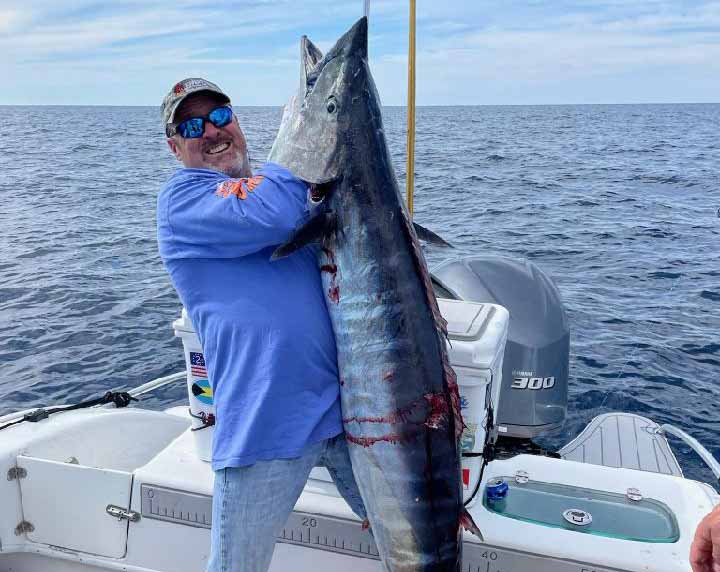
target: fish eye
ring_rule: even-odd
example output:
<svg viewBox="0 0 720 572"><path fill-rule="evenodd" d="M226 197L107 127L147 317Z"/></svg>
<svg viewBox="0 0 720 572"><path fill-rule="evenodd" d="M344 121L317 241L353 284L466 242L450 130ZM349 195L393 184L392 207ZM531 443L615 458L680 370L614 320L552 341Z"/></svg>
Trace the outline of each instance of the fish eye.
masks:
<svg viewBox="0 0 720 572"><path fill-rule="evenodd" d="M332 114L333 112L334 114L337 109L337 105L335 101L334 97L331 96L328 100L327 105L327 109L328 113Z"/></svg>

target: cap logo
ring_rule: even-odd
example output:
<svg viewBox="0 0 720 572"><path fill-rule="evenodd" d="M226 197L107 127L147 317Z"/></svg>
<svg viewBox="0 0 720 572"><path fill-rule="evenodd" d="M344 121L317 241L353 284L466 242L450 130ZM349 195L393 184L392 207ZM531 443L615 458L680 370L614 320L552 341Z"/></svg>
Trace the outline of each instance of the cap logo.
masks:
<svg viewBox="0 0 720 572"><path fill-rule="evenodd" d="M185 88L182 82L178 82L173 88L173 94L178 95L182 94L185 90Z"/></svg>

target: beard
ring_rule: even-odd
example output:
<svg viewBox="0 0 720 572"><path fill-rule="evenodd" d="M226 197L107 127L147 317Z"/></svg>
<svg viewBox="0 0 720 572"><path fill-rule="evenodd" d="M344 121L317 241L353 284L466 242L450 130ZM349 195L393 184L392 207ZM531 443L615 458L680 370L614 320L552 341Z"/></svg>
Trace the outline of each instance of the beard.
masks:
<svg viewBox="0 0 720 572"><path fill-rule="evenodd" d="M232 178L244 178L251 177L252 175L249 158L247 152L242 154L239 150L234 159L235 159L230 165L222 167L218 170Z"/></svg>

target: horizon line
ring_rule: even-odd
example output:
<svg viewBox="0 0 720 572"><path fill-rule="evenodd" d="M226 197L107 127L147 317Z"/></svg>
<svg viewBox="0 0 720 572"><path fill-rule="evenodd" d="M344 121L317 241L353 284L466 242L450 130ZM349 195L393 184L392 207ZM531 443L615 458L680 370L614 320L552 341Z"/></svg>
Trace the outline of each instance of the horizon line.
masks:
<svg viewBox="0 0 720 572"><path fill-rule="evenodd" d="M545 106L585 106L610 105L719 105L720 101L704 102L700 101L674 102L651 101L647 102L614 102L572 103L488 103L466 104L417 104L416 107L520 107ZM60 103L22 104L0 103L0 107L118 107L159 108L161 105L135 104L101 104L97 103L75 104ZM233 107L244 108L255 108L282 107L286 104L267 104L265 105L233 105ZM385 104L381 107L391 107L406 108L408 105Z"/></svg>

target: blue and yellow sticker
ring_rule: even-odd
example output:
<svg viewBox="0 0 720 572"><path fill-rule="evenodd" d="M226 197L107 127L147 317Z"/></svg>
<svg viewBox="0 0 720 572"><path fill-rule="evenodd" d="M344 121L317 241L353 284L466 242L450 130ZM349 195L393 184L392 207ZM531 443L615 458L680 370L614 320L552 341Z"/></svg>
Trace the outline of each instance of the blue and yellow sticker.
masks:
<svg viewBox="0 0 720 572"><path fill-rule="evenodd" d="M208 379L200 379L193 382L191 390L194 396L202 403L208 405L213 405L213 391Z"/></svg>

